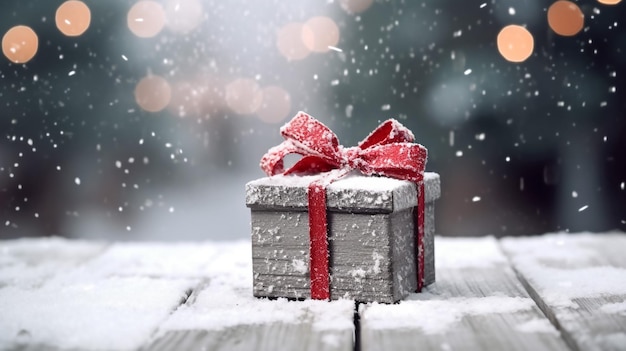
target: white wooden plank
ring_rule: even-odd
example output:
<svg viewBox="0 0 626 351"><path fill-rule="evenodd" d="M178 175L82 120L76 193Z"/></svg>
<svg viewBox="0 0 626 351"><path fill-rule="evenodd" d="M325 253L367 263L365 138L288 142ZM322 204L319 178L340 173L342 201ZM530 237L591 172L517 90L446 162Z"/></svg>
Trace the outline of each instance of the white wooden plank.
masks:
<svg viewBox="0 0 626 351"><path fill-rule="evenodd" d="M554 234L537 237L503 239L501 243L531 294L547 315L562 331L564 338L573 350L626 350L626 236L622 233L607 234Z"/></svg>
<svg viewBox="0 0 626 351"><path fill-rule="evenodd" d="M192 289L198 285L212 253L208 248L214 245L208 244L173 245L169 244L116 244L103 251L107 244L54 239L29 239L2 243L0 247L0 272L7 271L16 276L23 272L27 278L6 280L6 285L0 289L0 349L14 349L25 350L38 349L65 350L70 349L93 350L97 349L118 350L134 350L145 344L157 329L158 325L177 307L186 301ZM179 277L189 277L197 279L183 279Z"/></svg>
<svg viewBox="0 0 626 351"><path fill-rule="evenodd" d="M435 258L437 282L420 294L413 294L406 300L394 305L371 304L360 306L360 342L362 350L413 350L417 348L424 350L567 350L566 346L557 332L528 295L498 247L496 240L490 237L477 239L437 238L435 244Z"/></svg>
<svg viewBox="0 0 626 351"><path fill-rule="evenodd" d="M188 280L158 279L135 277L129 278L115 277L103 279L64 281L60 283L46 282L43 286L34 288L6 287L0 289L0 349L10 349L28 345L46 348L91 350L128 350L137 349L145 343L163 320L179 305L186 300L188 292L194 283Z"/></svg>
<svg viewBox="0 0 626 351"><path fill-rule="evenodd" d="M5 286L22 287L26 288L39 286L57 274L65 272L87 261L100 254L107 248L108 244L103 242L72 240L56 237L49 238L26 238L0 241L0 288Z"/></svg>
<svg viewBox="0 0 626 351"><path fill-rule="evenodd" d="M332 302L307 300L303 301L273 300L255 298L252 294L252 275L250 242L233 244L223 244L219 250L219 254L211 264L206 284L195 292L185 305L176 310L160 327L152 342L145 346L146 350L191 349L218 350L353 350L354 319L354 301L342 300Z"/></svg>
<svg viewBox="0 0 626 351"><path fill-rule="evenodd" d="M211 264L220 249L220 244L213 242L183 243L136 242L111 244L105 252L82 265L80 270L87 271L92 276L112 277L117 276L130 277L134 276L160 278L197 278L202 279L210 276Z"/></svg>

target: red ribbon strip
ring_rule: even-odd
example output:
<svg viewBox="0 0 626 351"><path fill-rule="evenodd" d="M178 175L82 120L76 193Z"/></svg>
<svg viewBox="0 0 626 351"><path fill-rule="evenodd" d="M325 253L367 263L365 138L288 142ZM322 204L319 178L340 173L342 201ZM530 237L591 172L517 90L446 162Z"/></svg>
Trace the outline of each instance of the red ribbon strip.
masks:
<svg viewBox="0 0 626 351"><path fill-rule="evenodd" d="M417 292L421 291L423 287L425 277L424 276L424 242L425 228L424 224L425 206L425 187L423 181L418 184L418 201L416 209L417 213L416 215L417 219L417 237L416 241L417 259L417 266L416 268L418 272L417 279Z"/></svg>
<svg viewBox="0 0 626 351"><path fill-rule="evenodd" d="M279 130L286 141L270 149L263 157L260 164L262 170L270 176L278 174L314 174L337 169L342 170L339 174L325 177L310 184L308 188L310 248L311 299L330 299L330 287L326 193L325 189L328 184L355 169L366 175L380 175L392 178L411 181L416 184L418 196L416 239L417 290L421 291L424 280L424 188L423 177L428 150L421 145L414 143L414 136L411 131L392 118L384 122L378 127L356 147L345 148L339 144L337 136L326 126L306 113L300 112ZM285 171L283 160L285 156L294 153L304 156L290 168Z"/></svg>

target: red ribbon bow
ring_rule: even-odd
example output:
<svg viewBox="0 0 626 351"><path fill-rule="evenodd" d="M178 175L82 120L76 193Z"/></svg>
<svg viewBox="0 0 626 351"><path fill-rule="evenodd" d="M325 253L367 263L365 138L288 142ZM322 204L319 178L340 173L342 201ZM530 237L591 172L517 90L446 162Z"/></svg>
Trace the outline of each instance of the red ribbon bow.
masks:
<svg viewBox="0 0 626 351"><path fill-rule="evenodd" d="M346 174L351 170L356 169L367 175L375 174L415 182L418 186L417 227L417 292L423 287L424 267L423 245L424 225L424 193L423 176L428 151L421 145L414 143L414 136L411 131L395 120L389 119L383 123L355 147L345 148L339 144L337 136L326 126L306 113L300 112L280 129L281 134L286 140L281 144L270 149L263 157L260 164L262 170L270 176L278 174L295 174L328 172L333 169L341 169L340 173L331 178L325 177L310 184L308 189L309 211L311 292L312 299L330 299L330 282L328 262L328 252L325 186ZM294 153L304 156L285 172L283 160L285 156Z"/></svg>

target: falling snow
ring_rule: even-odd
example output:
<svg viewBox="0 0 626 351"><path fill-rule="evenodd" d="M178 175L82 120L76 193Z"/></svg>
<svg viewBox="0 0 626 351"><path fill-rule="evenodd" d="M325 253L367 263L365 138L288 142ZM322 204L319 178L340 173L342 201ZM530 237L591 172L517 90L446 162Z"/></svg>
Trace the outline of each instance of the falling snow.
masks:
<svg viewBox="0 0 626 351"><path fill-rule="evenodd" d="M54 27L58 3L44 2L35 9L12 1L3 5L2 23L29 25L39 38L35 54L27 63L15 56L22 49L10 48L0 58L1 97L4 118L0 119L0 189L7 199L0 219L12 236L51 235L67 227L67 235L81 235L88 227L94 238L121 230L125 238L144 238L170 231L193 237L216 236L245 237L249 229L245 220L246 210L241 204L241 184L259 175L259 158L279 137L279 128L299 110L309 111L354 146L380 121L392 117L409 126L429 152L427 169L441 172L444 186L440 212L456 220L442 219L441 234L456 233L471 227L475 235L487 233L514 235L558 230L600 228L626 230L622 212L610 210L625 204L624 141L624 52L620 51L625 6L594 5L584 8L584 29L569 37L560 36L548 22L546 8L483 1L468 7L449 2L376 2L357 10L353 1L251 3L242 7L233 2L200 1L154 2L162 16L130 12L130 6L112 3L107 7L90 4L92 19L86 33L68 37L58 30L42 30L41 24ZM508 25L521 25L534 40L529 57L518 63L499 50L498 33ZM453 206L460 197L476 198L459 190L469 188L484 195L480 202L491 209L476 227L470 210ZM82 21L68 17L58 24L76 26ZM520 223L506 223L509 213L519 213ZM211 234L204 230L208 218L217 224ZM52 205L50 198L64 198L63 204ZM504 48L520 47L514 38ZM509 196L512 190L524 198Z"/></svg>

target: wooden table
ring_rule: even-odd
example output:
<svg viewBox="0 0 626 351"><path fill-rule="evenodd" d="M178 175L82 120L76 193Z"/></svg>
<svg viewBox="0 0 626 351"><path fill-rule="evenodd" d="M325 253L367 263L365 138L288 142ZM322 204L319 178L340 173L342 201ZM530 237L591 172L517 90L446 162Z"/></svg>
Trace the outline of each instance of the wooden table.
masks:
<svg viewBox="0 0 626 351"><path fill-rule="evenodd" d="M477 238L436 238L437 283L397 304L356 304L350 300L316 301L261 300L251 297L251 264L250 243L246 241L215 243L116 243L73 241L58 238L0 241L0 350L354 350L626 350L626 234L553 234L536 237L495 239L491 237Z"/></svg>

